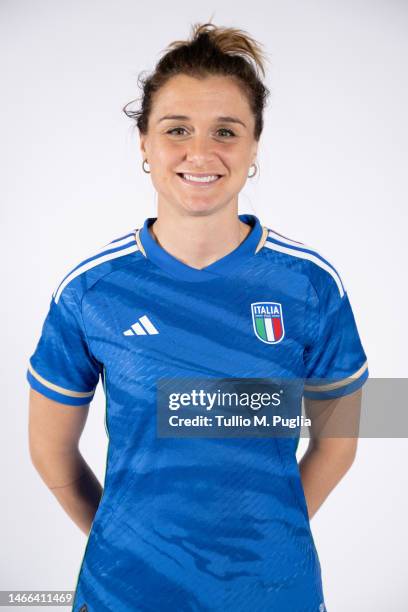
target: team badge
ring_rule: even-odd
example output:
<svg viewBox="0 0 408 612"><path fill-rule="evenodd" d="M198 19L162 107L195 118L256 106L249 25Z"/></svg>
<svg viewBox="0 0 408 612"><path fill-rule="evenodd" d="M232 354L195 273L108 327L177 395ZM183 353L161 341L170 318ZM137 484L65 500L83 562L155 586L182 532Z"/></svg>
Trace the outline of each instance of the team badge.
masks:
<svg viewBox="0 0 408 612"><path fill-rule="evenodd" d="M257 338L262 341L269 344L275 344L281 341L284 336L284 327L282 311L282 304L275 302L258 302L251 304L252 319L254 331Z"/></svg>

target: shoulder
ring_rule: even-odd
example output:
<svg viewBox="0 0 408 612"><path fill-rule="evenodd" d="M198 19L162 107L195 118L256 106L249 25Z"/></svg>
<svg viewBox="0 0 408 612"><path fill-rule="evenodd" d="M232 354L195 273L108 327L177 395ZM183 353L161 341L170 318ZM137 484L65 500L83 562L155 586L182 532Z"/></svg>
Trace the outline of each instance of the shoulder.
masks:
<svg viewBox="0 0 408 612"><path fill-rule="evenodd" d="M67 272L59 281L52 295L53 300L57 303L60 299L62 294L68 291L74 294L79 298L87 291L101 278L115 270L130 263L136 257L141 254L140 247L140 243L135 239L139 228L136 228L123 235L115 238L110 242L100 247L95 249L87 256L79 261L78 264L70 268Z"/></svg>
<svg viewBox="0 0 408 612"><path fill-rule="evenodd" d="M318 296L323 292L328 290L339 296L340 300L346 293L346 288L338 270L331 260L321 253L321 251L308 244L299 241L279 233L267 226L263 226L263 242L260 251L264 256L278 264L306 276L313 287Z"/></svg>

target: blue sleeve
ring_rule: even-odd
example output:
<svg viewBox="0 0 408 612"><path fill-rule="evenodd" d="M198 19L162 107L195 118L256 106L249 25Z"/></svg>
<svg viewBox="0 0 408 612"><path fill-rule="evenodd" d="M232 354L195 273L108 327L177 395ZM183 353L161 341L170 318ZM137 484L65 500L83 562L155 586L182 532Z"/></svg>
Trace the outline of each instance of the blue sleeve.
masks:
<svg viewBox="0 0 408 612"><path fill-rule="evenodd" d="M44 322L40 338L33 354L29 360L26 377L31 387L51 399L63 403L71 405L86 405L91 402L103 367L91 354L84 327L79 299L72 284L65 287L57 301L52 297L48 313Z"/></svg>
<svg viewBox="0 0 408 612"><path fill-rule="evenodd" d="M313 315L313 306L307 314L310 322L309 329L309 335L310 341L304 352L305 371L304 392L304 397L312 399L327 399L339 397L352 393L361 387L367 379L369 374L366 354L361 343L348 295L345 290L342 296L338 287L330 274L325 274L324 280L316 290L316 309Z"/></svg>

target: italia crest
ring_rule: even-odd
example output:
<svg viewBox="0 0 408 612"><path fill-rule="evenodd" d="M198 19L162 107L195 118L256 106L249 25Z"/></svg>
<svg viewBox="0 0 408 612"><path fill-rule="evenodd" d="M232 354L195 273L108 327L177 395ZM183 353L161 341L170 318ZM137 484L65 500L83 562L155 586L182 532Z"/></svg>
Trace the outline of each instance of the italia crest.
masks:
<svg viewBox="0 0 408 612"><path fill-rule="evenodd" d="M282 304L275 302L258 302L251 304L251 307L253 326L256 337L263 342L270 344L275 344L281 341L284 337L284 327L282 311Z"/></svg>

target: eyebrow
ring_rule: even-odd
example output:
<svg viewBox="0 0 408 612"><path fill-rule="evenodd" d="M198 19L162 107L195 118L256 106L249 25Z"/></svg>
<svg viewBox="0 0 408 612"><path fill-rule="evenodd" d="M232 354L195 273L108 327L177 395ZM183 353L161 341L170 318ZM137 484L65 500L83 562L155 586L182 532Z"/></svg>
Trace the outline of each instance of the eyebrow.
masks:
<svg viewBox="0 0 408 612"><path fill-rule="evenodd" d="M238 123L246 127L246 126L241 120L236 117L228 116L220 116L216 118L218 122L234 123ZM189 117L185 115L166 115L162 117L156 122L158 123L164 120L171 120L169 119L178 120L190 120L190 117Z"/></svg>

